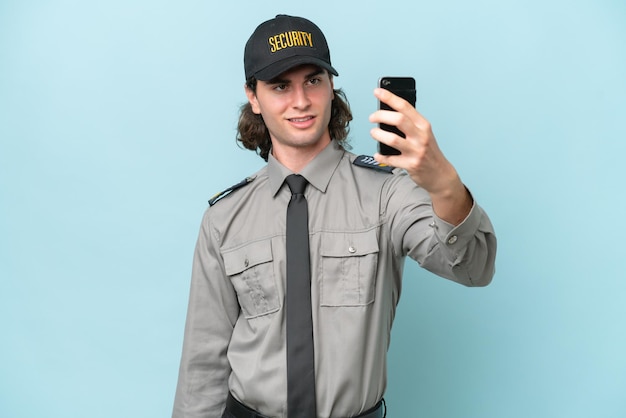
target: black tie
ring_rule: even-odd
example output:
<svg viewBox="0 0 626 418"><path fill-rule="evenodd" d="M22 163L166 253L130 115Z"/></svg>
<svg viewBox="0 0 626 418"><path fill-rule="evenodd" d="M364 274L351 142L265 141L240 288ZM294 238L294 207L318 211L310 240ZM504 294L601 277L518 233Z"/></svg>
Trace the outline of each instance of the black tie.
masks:
<svg viewBox="0 0 626 418"><path fill-rule="evenodd" d="M287 265L286 304L287 320L286 318L288 411L288 418L316 418L315 373L314 362L313 332L312 321L310 264L309 253L308 215L307 203L304 192L308 181L302 176L293 174L287 177L286 181L292 193L292 196L287 209L287 224L286 243Z"/></svg>

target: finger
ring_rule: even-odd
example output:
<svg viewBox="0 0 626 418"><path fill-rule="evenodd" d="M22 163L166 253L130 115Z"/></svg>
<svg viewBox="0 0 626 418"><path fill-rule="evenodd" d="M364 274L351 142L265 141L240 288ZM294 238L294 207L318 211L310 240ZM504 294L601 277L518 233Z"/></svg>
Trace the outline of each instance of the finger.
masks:
<svg viewBox="0 0 626 418"><path fill-rule="evenodd" d="M395 128L404 134L404 138L399 139L405 139L412 141L418 138L420 134L419 129L411 119L399 112L393 111L380 110L370 115L370 122L379 124L378 127L382 130L381 124L387 125ZM400 134L396 131L391 132L395 137ZM385 130L383 131L387 132L389 131Z"/></svg>
<svg viewBox="0 0 626 418"><path fill-rule="evenodd" d="M377 152L377 153L374 154L374 158L379 164L397 168L403 168L401 162L402 161L400 156L392 155L384 155Z"/></svg>
<svg viewBox="0 0 626 418"><path fill-rule="evenodd" d="M374 91L374 94L377 99L388 105L393 109L401 113L404 110L410 110L414 108L409 102L388 90L380 88L376 88Z"/></svg>
<svg viewBox="0 0 626 418"><path fill-rule="evenodd" d="M369 121L372 123L382 123L390 125L396 126L401 123L403 118L405 118L402 113L396 111L386 110L377 110L369 116Z"/></svg>
<svg viewBox="0 0 626 418"><path fill-rule="evenodd" d="M389 165L388 160L387 156L381 154L377 152L373 155L373 156L376 161L380 164Z"/></svg>
<svg viewBox="0 0 626 418"><path fill-rule="evenodd" d="M404 99L394 94L388 90L380 88L376 88L374 91L374 94L377 99L385 103L390 106L394 110L403 114L410 118L414 123L419 124L423 118L425 119L417 110L413 105Z"/></svg>
<svg viewBox="0 0 626 418"><path fill-rule="evenodd" d="M396 134L392 132L387 131L377 127L370 129L370 135L377 141L390 146L397 149L401 152L407 149L407 140Z"/></svg>
<svg viewBox="0 0 626 418"><path fill-rule="evenodd" d="M383 123L389 125L395 126L408 137L418 134L418 131L427 131L429 127L429 123L410 103L387 90L378 88L374 90L375 95L381 100L388 100L390 107L395 106L396 110L379 110L371 114L369 118L370 122L375 123Z"/></svg>

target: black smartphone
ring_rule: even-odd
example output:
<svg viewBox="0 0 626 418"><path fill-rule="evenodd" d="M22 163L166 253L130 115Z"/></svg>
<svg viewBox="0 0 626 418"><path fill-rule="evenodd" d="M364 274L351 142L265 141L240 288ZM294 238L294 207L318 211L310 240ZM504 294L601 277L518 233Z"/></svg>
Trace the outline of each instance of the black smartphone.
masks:
<svg viewBox="0 0 626 418"><path fill-rule="evenodd" d="M379 80L379 87L386 89L409 102L413 106L415 107L416 101L416 96L415 79L412 77L381 77ZM400 151L385 144L379 142L379 153L385 155L399 155ZM379 124L379 127L384 130L395 133L405 139L405 134L398 129L397 127L385 124ZM386 104L379 101L379 109L384 110L393 110Z"/></svg>

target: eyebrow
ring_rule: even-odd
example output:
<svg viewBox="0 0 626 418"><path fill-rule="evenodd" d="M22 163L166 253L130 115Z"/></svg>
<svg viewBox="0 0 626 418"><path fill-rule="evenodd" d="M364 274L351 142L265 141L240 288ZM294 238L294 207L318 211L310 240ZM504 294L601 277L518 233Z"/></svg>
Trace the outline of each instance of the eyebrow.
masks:
<svg viewBox="0 0 626 418"><path fill-rule="evenodd" d="M269 84L289 84L292 82L289 80L280 78L280 75L276 77L267 81L266 83ZM315 70L308 74L306 74L304 78L307 79L311 78L320 74L324 73L324 69L320 68L315 69Z"/></svg>

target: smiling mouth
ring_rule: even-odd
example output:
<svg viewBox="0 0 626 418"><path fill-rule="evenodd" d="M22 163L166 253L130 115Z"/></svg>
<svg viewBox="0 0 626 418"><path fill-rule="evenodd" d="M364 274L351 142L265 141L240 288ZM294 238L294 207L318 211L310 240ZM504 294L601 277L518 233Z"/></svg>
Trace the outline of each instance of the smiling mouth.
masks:
<svg viewBox="0 0 626 418"><path fill-rule="evenodd" d="M299 123L308 121L314 118L311 116L307 116L309 117L295 118L291 118L287 119L291 122L294 122Z"/></svg>

